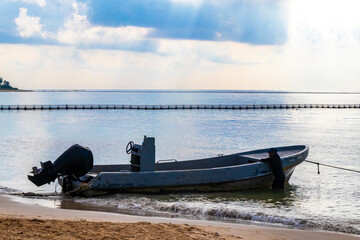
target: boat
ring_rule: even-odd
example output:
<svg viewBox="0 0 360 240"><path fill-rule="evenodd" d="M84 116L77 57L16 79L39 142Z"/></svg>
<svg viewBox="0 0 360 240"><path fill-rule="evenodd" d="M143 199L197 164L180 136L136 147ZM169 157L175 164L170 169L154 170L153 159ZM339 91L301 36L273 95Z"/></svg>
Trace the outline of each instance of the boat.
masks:
<svg viewBox="0 0 360 240"><path fill-rule="evenodd" d="M88 148L77 145L71 147L54 162L41 163L42 169L33 168L33 176L29 175L29 179L38 186L52 181L57 177L63 193L73 195L92 196L102 194L126 192L139 193L198 192L211 192L234 191L248 189L267 187L271 186L273 178L272 171L268 163L260 162L261 159L268 157L269 148L259 150L249 151L228 155L219 155L215 157L193 160L179 161L172 159L155 161L155 138L144 136L143 143L140 145L129 142L126 148L126 152L131 155L129 164L101 165L93 165L92 153ZM276 147L281 159L285 175L285 181L288 182L296 167L308 157L309 147L305 145ZM46 177L43 172L47 173Z"/></svg>

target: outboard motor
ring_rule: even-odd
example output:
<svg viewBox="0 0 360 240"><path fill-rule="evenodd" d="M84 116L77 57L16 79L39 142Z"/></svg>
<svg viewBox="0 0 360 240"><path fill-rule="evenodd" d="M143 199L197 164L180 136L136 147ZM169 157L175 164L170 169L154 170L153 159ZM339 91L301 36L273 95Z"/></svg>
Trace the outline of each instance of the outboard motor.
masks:
<svg viewBox="0 0 360 240"><path fill-rule="evenodd" d="M28 175L28 179L32 182L39 187L40 186L53 181L59 176L66 175L72 175L76 177L80 177L84 175L90 171L93 167L93 156L91 151L89 148L76 144L68 149L52 163L50 160L44 163L41 162L41 168L33 167L33 175Z"/></svg>

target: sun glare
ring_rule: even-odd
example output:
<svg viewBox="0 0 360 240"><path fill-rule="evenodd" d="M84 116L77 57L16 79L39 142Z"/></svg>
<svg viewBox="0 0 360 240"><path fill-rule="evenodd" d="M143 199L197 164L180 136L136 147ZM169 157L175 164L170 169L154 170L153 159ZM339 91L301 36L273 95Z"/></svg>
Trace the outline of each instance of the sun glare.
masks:
<svg viewBox="0 0 360 240"><path fill-rule="evenodd" d="M345 31L359 29L360 27L360 17L359 13L360 5L360 1L354 0L333 1L319 0L315 1L307 0L302 1L293 1L292 4L293 16L298 18L297 20L303 24L319 30Z"/></svg>

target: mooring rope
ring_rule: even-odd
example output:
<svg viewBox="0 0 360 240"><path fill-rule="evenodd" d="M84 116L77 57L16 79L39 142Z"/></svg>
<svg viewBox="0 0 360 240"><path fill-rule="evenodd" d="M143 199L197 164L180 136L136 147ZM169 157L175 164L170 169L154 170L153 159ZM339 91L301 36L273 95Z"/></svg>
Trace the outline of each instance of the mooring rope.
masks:
<svg viewBox="0 0 360 240"><path fill-rule="evenodd" d="M320 174L320 165L327 167L343 170L354 172L360 173L360 170L351 169L335 166L321 163L307 160L303 160L306 162L312 163L317 165L318 167L318 174Z"/></svg>

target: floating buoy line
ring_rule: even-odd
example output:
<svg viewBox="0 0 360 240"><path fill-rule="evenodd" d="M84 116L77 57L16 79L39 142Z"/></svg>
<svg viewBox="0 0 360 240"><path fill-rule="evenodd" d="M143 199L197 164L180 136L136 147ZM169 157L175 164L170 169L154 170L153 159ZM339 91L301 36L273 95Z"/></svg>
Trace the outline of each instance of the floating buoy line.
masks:
<svg viewBox="0 0 360 240"><path fill-rule="evenodd" d="M140 110L194 110L198 109L221 110L240 110L271 109L310 109L314 108L319 109L360 109L360 104L235 104L231 105L227 104L187 104L165 105L133 105L111 104L64 104L58 105L52 104L54 105L0 105L0 110L109 110L114 109L119 110L123 109Z"/></svg>

